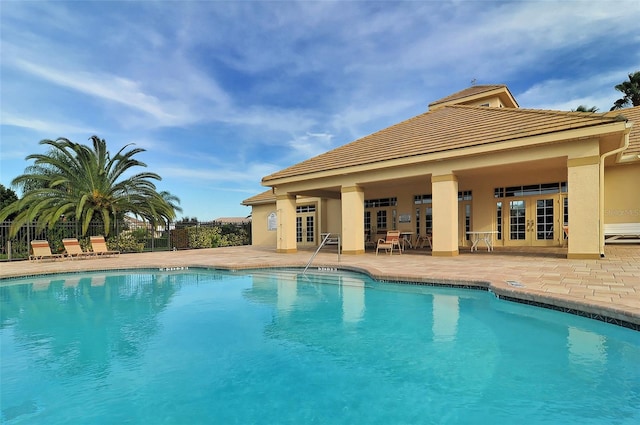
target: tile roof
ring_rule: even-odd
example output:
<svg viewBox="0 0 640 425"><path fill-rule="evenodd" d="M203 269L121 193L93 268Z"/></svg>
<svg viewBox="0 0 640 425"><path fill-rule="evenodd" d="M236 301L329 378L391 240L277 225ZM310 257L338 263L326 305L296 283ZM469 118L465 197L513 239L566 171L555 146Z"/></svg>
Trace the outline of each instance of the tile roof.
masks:
<svg viewBox="0 0 640 425"><path fill-rule="evenodd" d="M430 103L429 106L430 108L434 106L439 104L461 99L483 93L499 89L507 89L506 85L475 85L445 97Z"/></svg>
<svg viewBox="0 0 640 425"><path fill-rule="evenodd" d="M276 201L276 197L271 188L261 193L253 196L242 201L241 205L256 205L264 203L272 203Z"/></svg>
<svg viewBox="0 0 640 425"><path fill-rule="evenodd" d="M630 144L628 149L624 151L624 155L640 155L640 106L635 107L616 111L634 123L631 130L630 137Z"/></svg>
<svg viewBox="0 0 640 425"><path fill-rule="evenodd" d="M620 111L605 113L589 113L509 108L495 108L472 106L452 105L424 113L272 174L263 178L262 183L267 184L274 179L295 177L322 171L341 169L345 167L369 164L396 159L447 151L533 136L542 135L565 130L590 127L619 120Z"/></svg>
<svg viewBox="0 0 640 425"><path fill-rule="evenodd" d="M251 221L251 217L221 217L214 220L216 222L226 224L243 224L250 223Z"/></svg>

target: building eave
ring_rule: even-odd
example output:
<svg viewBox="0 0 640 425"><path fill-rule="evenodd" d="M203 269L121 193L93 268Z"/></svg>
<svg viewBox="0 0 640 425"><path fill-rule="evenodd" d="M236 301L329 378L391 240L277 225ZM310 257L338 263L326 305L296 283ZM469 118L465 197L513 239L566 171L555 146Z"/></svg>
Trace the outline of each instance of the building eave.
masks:
<svg viewBox="0 0 640 425"><path fill-rule="evenodd" d="M405 167L413 165L455 160L471 156L486 155L507 150L521 149L538 145L552 144L574 140L589 139L607 134L622 132L627 128L625 121L617 121L608 123L541 134L531 135L467 147L441 150L441 151L363 164L316 172L305 173L279 178L270 179L264 178L261 185L270 187L318 179L325 179L340 176L344 176L374 171L376 169L383 169Z"/></svg>

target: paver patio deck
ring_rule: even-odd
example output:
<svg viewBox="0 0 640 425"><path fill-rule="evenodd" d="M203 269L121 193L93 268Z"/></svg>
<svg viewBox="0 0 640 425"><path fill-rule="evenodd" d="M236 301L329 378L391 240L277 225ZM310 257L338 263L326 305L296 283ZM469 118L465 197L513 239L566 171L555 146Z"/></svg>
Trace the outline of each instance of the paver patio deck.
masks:
<svg viewBox="0 0 640 425"><path fill-rule="evenodd" d="M485 287L504 298L551 306L558 309L586 315L640 330L640 245L605 246L605 258L597 260L569 260L562 257L562 253L552 250L529 252L500 251L471 253L467 251L456 257L447 258L430 256L428 251L409 250L403 255L378 255L368 252L363 255L339 255L330 247L322 250L312 263L312 268L325 267L363 271L381 280L480 286ZM125 254L116 257L34 262L22 261L0 263L0 285L11 284L12 280L3 278L54 273L142 268L204 267L227 269L240 269L278 267L304 267L314 251L302 250L292 254L277 254L273 248L242 246L195 250Z"/></svg>

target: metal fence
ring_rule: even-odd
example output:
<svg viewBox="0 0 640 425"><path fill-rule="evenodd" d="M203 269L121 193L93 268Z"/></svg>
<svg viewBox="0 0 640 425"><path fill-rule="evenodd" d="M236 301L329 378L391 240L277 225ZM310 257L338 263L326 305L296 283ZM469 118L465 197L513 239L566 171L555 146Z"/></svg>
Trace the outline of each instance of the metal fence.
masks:
<svg viewBox="0 0 640 425"><path fill-rule="evenodd" d="M216 222L181 222L171 223L167 226L155 227L148 223L137 221L120 220L114 223L107 239L108 248L126 252L163 251L182 249L192 249L236 245L250 245L251 223L227 224ZM11 221L0 222L0 261L24 260L30 256L30 241L35 240L47 240L53 252L64 253L63 238L77 238L84 250L90 249L89 236L105 235L104 225L100 223L91 223L86 234L82 237L81 224L73 220L63 221L50 228L38 229L35 223L23 225L14 236L10 237Z"/></svg>

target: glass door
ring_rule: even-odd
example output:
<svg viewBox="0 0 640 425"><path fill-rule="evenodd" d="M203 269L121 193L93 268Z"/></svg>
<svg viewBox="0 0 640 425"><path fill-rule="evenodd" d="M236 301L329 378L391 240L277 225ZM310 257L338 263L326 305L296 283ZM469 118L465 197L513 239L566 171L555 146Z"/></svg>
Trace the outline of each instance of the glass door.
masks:
<svg viewBox="0 0 640 425"><path fill-rule="evenodd" d="M559 239L559 233L556 231L562 227L561 226L557 226L558 220L556 216L556 210L554 206L556 202L554 198L536 199L535 201L534 234L532 244L536 246L550 246L554 245L555 241Z"/></svg>
<svg viewBox="0 0 640 425"><path fill-rule="evenodd" d="M466 233L471 231L472 209L471 201L463 201L458 203L459 212L458 229L458 242L460 246L471 246L471 236Z"/></svg>
<svg viewBox="0 0 640 425"><path fill-rule="evenodd" d="M527 216L526 211L526 201L521 199L519 200L510 200L508 212L509 214L507 235L506 239L509 245L514 246L523 246L528 244L528 235L530 227L530 221Z"/></svg>
<svg viewBox="0 0 640 425"><path fill-rule="evenodd" d="M316 214L314 205L309 207L298 207L297 210L298 210L296 218L296 241L298 246L303 247L309 247L316 246L316 232L315 223Z"/></svg>
<svg viewBox="0 0 640 425"><path fill-rule="evenodd" d="M508 209L508 228L505 240L506 244L513 246L553 246L559 243L561 233L558 233L560 220L560 209L555 207L559 201L558 196L552 197L545 197L514 199L509 200Z"/></svg>
<svg viewBox="0 0 640 425"><path fill-rule="evenodd" d="M432 235L433 221L433 211L431 203L416 206L415 217L415 234L416 240L423 237L427 235Z"/></svg>

